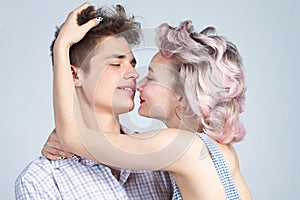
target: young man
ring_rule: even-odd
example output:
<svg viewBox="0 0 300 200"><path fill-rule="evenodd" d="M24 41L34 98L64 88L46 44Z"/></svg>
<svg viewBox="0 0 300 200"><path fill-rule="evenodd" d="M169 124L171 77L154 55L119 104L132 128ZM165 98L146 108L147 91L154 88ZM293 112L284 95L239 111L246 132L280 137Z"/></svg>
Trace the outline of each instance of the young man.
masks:
<svg viewBox="0 0 300 200"><path fill-rule="evenodd" d="M134 21L134 17L128 19L123 7L118 5L115 9L101 8L95 11L89 4L85 3L71 13L65 23L58 32L51 48L54 64L63 61L59 60L59 54L69 53L71 67L70 74L73 74L74 85L79 99L85 122L89 128L122 133L128 130L121 130L117 115L133 110L134 105L133 100L135 88L135 82L139 75L134 68L136 62L129 45L138 43L140 24ZM25 168L16 181L16 199L23 199L125 199L172 199L172 192L169 174L161 172L145 172L134 173L129 170L116 170L99 163L84 158L76 160L66 159L51 161L42 156L36 159ZM76 19L79 26L97 17L100 22L82 38L76 38L76 43L67 47L64 35L68 30L68 21ZM59 73L59 69L54 68L54 73ZM67 106L59 109L66 109Z"/></svg>

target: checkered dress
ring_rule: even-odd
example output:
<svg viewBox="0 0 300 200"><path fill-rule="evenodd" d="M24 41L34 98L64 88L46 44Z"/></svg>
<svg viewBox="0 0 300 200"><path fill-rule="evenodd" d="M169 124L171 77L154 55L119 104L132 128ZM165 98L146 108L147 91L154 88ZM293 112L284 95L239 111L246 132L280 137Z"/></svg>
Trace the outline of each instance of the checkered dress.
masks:
<svg viewBox="0 0 300 200"><path fill-rule="evenodd" d="M229 200L239 200L241 199L234 183L227 164L223 156L218 148L214 142L208 137L204 134L198 133L199 132L194 132L195 134L201 138L206 145L210 153L215 167L221 182L225 191L226 197ZM182 198L178 187L174 179L172 179L172 183L174 191L174 200L182 200Z"/></svg>

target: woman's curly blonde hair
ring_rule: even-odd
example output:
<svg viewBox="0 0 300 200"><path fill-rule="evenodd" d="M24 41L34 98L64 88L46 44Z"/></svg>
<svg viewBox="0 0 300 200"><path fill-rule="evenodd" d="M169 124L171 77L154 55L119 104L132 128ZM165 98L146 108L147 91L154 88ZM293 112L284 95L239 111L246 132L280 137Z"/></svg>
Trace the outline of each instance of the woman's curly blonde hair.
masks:
<svg viewBox="0 0 300 200"><path fill-rule="evenodd" d="M157 29L156 40L158 46L163 56L173 60L174 66L178 72L184 89L184 94L193 113L199 119L199 123L203 126L203 131L208 135L220 143L226 144L241 141L245 134L245 130L239 118L239 114L244 110L242 109L244 102L246 89L242 59L235 45L227 40L223 37L217 35L215 27L208 27L199 33L195 32L191 21L184 21L177 27L172 27L167 24L163 24Z"/></svg>

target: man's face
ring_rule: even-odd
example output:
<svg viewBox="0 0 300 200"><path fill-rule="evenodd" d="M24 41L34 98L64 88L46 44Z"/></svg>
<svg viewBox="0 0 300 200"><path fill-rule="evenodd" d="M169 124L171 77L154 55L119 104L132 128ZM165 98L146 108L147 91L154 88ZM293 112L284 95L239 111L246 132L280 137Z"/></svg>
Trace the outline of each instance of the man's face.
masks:
<svg viewBox="0 0 300 200"><path fill-rule="evenodd" d="M136 61L131 51L130 45L128 43L123 37L115 37L111 36L105 38L93 51L87 64L91 66L89 72L85 73L83 78L82 85L87 101L94 107L95 112L108 112L117 115L130 111L134 108L134 101L133 101L136 85L136 80L139 75L134 68L136 64Z"/></svg>

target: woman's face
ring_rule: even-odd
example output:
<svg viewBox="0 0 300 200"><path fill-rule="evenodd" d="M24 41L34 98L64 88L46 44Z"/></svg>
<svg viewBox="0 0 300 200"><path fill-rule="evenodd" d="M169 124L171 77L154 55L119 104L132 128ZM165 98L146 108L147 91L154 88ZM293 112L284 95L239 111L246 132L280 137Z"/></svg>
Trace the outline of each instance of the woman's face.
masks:
<svg viewBox="0 0 300 200"><path fill-rule="evenodd" d="M178 97L175 93L173 88L174 82L174 73L176 73L172 67L172 63L170 59L165 58L158 52L152 59L149 66L147 76L142 79L137 85L137 89L140 93L140 106L138 110L139 115L152 118L158 119L164 122L175 116L175 109L179 104Z"/></svg>

